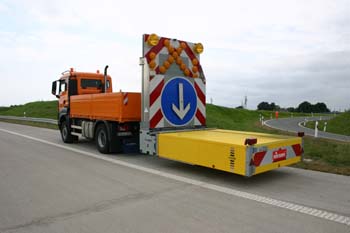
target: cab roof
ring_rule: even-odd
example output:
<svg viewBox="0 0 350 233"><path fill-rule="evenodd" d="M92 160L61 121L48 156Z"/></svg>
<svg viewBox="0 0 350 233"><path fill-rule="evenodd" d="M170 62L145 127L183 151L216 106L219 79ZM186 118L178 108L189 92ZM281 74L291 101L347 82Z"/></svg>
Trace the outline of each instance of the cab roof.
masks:
<svg viewBox="0 0 350 233"><path fill-rule="evenodd" d="M85 72L80 72L72 71L74 72L68 71L70 72L65 72L61 77L61 78L65 78L70 76L74 76L88 78L104 78L104 74L99 73ZM107 78L111 78L111 76L107 75Z"/></svg>

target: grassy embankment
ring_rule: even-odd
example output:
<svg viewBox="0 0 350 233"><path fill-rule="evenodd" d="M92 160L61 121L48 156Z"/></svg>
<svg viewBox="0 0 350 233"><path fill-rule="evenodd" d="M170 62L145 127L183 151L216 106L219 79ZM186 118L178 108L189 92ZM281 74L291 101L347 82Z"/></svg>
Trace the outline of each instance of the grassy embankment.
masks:
<svg viewBox="0 0 350 233"><path fill-rule="evenodd" d="M22 105L16 105L9 107L0 107L0 115L13 116L23 117L25 112L26 117L48 118L53 119L57 119L57 101L38 101L36 102L32 102ZM2 121L13 123L28 125L32 126L48 128L57 129L58 126L47 123L32 122L28 121L14 120L10 120L0 119Z"/></svg>
<svg viewBox="0 0 350 233"><path fill-rule="evenodd" d="M350 175L350 144L322 139L315 139L311 137L305 137L305 153L304 157L312 161L306 162L302 162L294 166L303 168L347 175ZM272 113L268 111L254 111L239 109L234 109L207 104L207 127L247 131L263 132L270 133L286 134L286 133L261 126L259 122L259 115L262 114L265 119L270 119ZM0 115L23 116L23 112L25 111L27 117L42 117L55 119L57 115L57 101L49 101L47 102L37 102L29 103L24 105L7 108L0 108ZM280 112L279 117L290 117L290 113L286 113ZM293 116L303 116L306 114L300 114L294 113Z"/></svg>
<svg viewBox="0 0 350 233"><path fill-rule="evenodd" d="M350 112L347 112L340 114L330 120L326 121L317 121L319 122L318 127L319 130L323 130L324 128L325 122L327 122L326 131L329 132L339 134L346 135L350 136ZM311 122L307 122L306 127L314 129L315 127L315 121L309 121Z"/></svg>
<svg viewBox="0 0 350 233"><path fill-rule="evenodd" d="M23 105L16 105L9 107L0 107L0 115L15 116L23 117L25 112L27 117L31 117L46 118L56 119L57 117L57 101L39 101L35 102L31 102Z"/></svg>

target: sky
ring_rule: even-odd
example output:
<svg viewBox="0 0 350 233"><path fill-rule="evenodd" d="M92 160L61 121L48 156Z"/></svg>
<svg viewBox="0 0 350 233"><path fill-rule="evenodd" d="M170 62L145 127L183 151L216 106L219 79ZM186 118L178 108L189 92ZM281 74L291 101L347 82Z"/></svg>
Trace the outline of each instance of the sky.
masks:
<svg viewBox="0 0 350 233"><path fill-rule="evenodd" d="M222 106L235 107L240 105L246 95L249 109L255 109L261 101L273 102L283 107L296 107L304 100L312 103L323 102L332 110L350 109L350 4L348 0L276 0L252 1L254 0L176 1L133 1L45 0L0 0L0 77L1 83L0 106L6 106L34 101L56 99L51 94L51 83L59 78L62 72L72 67L79 71L94 72L98 69L102 71L105 65L109 65L109 73L113 79L114 91L141 91L141 69L139 65L139 58L142 54L142 35L153 33L162 36L193 42L201 42L204 46L204 51L201 56L201 63L207 79L207 101Z"/></svg>

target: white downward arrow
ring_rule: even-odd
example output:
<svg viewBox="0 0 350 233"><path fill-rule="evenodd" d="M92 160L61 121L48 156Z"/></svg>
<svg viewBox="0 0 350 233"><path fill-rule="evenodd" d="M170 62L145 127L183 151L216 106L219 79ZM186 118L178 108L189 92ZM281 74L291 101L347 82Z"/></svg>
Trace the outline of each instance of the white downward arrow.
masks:
<svg viewBox="0 0 350 233"><path fill-rule="evenodd" d="M172 108L173 110L181 120L183 119L190 109L190 104L189 102L184 110L184 106L183 89L183 84L181 83L179 83L179 108L174 104L172 104Z"/></svg>

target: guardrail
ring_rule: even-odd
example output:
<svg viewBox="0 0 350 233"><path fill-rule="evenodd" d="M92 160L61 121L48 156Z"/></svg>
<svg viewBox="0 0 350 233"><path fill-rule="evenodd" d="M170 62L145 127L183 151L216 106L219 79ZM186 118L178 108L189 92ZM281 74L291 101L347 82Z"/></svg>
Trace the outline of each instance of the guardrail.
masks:
<svg viewBox="0 0 350 233"><path fill-rule="evenodd" d="M57 125L57 120L46 118L41 118L25 117L9 116L0 115L0 119L16 120L25 121L36 122L52 124Z"/></svg>

